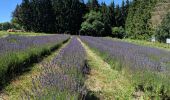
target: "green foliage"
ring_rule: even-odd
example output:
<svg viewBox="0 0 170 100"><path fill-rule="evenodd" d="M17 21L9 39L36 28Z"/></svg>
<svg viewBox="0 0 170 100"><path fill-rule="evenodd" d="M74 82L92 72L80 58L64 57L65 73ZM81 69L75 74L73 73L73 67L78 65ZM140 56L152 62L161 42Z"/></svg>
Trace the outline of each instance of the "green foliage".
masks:
<svg viewBox="0 0 170 100"><path fill-rule="evenodd" d="M127 35L129 38L138 39L146 39L152 35L150 31L151 31L149 20L151 17L151 13L152 9L155 5L157 1L158 0L134 0L130 5L130 6L127 19L126 22L125 28L126 28Z"/></svg>
<svg viewBox="0 0 170 100"><path fill-rule="evenodd" d="M125 34L125 32L124 28L120 27L113 27L112 30L112 37L120 38L120 39L124 38Z"/></svg>
<svg viewBox="0 0 170 100"><path fill-rule="evenodd" d="M82 34L87 35L100 36L104 30L104 23L102 21L102 14L99 12L94 11L90 11L90 13L86 14L84 18L85 19L85 23L84 21L81 26L81 31L80 29L81 33Z"/></svg>
<svg viewBox="0 0 170 100"><path fill-rule="evenodd" d="M63 33L66 31L76 34L80 28L80 27L82 20L82 16L84 13L85 9L85 5L81 2L78 0L23 0L23 2L19 5L18 5L13 13L13 17L19 25L23 26L26 31L43 32L50 33L54 32Z"/></svg>
<svg viewBox="0 0 170 100"><path fill-rule="evenodd" d="M104 3L102 3L101 9L102 17L102 21L104 24L104 30L102 34L104 35L102 36L110 36L111 34L111 23L112 25L111 21L113 17L114 16L110 16L110 11L109 7L106 7L108 6Z"/></svg>
<svg viewBox="0 0 170 100"><path fill-rule="evenodd" d="M102 3L101 9L102 17L103 22L107 24L110 24L111 19L110 18L109 13L110 13L109 9L105 3Z"/></svg>
<svg viewBox="0 0 170 100"><path fill-rule="evenodd" d="M18 24L19 24L24 27L25 30L31 30L30 24L31 26L33 21L34 22L36 20L33 20L31 12L33 12L32 9L31 5L30 4L29 0L23 0L22 4L21 5L17 5L15 11L13 13L13 17L16 21L17 19Z"/></svg>
<svg viewBox="0 0 170 100"><path fill-rule="evenodd" d="M81 28L81 32L85 32L82 34L101 36L110 36L111 34L111 27L118 27L122 26L124 28L129 6L129 0L126 1L126 4L123 0L122 6L120 8L118 4L115 8L115 5L113 1L108 7L104 2L100 5L97 0L89 0L85 6L85 4L83 0L23 0L21 4L16 6L16 8L13 13L13 16L12 23L14 23L18 26L22 26L26 31L40 32L53 33L59 32L57 33L65 33L63 32L74 34L78 34L78 33ZM84 17L85 21L86 20L83 24L83 17L88 10L92 15L91 10L102 13L98 16L94 16L89 14L88 18Z"/></svg>
<svg viewBox="0 0 170 100"><path fill-rule="evenodd" d="M156 31L156 35L157 39L161 42L166 42L166 39L169 38L170 38L170 13L168 13L166 17L163 19L162 23L158 28Z"/></svg>
<svg viewBox="0 0 170 100"><path fill-rule="evenodd" d="M51 0L30 0L32 1L27 0L23 0L23 2L19 5L17 5L15 11L13 13L13 20L21 26L23 26L23 28L27 31L44 32L50 32L54 30L55 29L54 26L55 23L54 19L55 21L54 12L52 6Z"/></svg>
<svg viewBox="0 0 170 100"><path fill-rule="evenodd" d="M92 6L89 10L91 11L84 17L85 21L82 23L80 33L81 31L81 34L85 35L102 36L112 36L112 31L111 27L120 27L122 26L124 28L129 6L129 0L126 1L126 4L123 0L122 6L120 8L118 4L115 8L115 5L113 1L108 7L103 1L102 3L99 7L98 4L99 3L95 0L89 1L91 0L89 0L87 4L87 7L90 7L90 5ZM94 12L101 13L99 14L95 14ZM119 36L119 38L122 38L124 36ZM98 7L97 8L97 9L94 8ZM121 30L123 30L122 27Z"/></svg>
<svg viewBox="0 0 170 100"><path fill-rule="evenodd" d="M88 13L92 10L97 12L101 12L101 17L99 20L95 15L94 17L98 21L94 21L93 25L89 25L93 23L83 23L84 28L82 26L83 31L87 30L88 34L94 32L94 34L96 34L95 32L100 32L96 35L98 36L102 34L102 36L110 36L111 34L111 28L112 26L116 27L123 26L124 28L127 13L129 5L128 0L127 0L126 5L124 1L121 7L117 6L116 9L113 1L108 7L104 2L101 6L98 2L98 0L89 0L86 5L83 0L23 0L21 4L16 6L16 8L13 13L13 17L12 22L28 31L38 32L53 33L57 33L55 32L61 33L65 33L63 32L74 34L78 34L79 30L81 29L81 25L83 21L83 17L87 11L89 11ZM93 21L93 19L89 18L89 19ZM100 30L98 29L101 28Z"/></svg>
<svg viewBox="0 0 170 100"><path fill-rule="evenodd" d="M9 29L21 29L21 28L18 24L14 23L4 22L5 23L0 23L0 31L5 30L5 31Z"/></svg>
<svg viewBox="0 0 170 100"><path fill-rule="evenodd" d="M109 5L109 13L110 19L110 23L112 27L116 26L116 22L115 13L115 6L114 2L110 2L112 3Z"/></svg>
<svg viewBox="0 0 170 100"><path fill-rule="evenodd" d="M124 29L125 25L125 22L127 18L129 6L130 6L129 0L126 0L126 4L123 0L122 3L121 7L118 5L115 6L114 2L111 3L109 7L110 17L110 23L112 27L118 27L122 26Z"/></svg>
<svg viewBox="0 0 170 100"><path fill-rule="evenodd" d="M98 11L100 6L98 2L98 0L88 0L87 4L87 8L88 6L89 10L93 10Z"/></svg>
<svg viewBox="0 0 170 100"><path fill-rule="evenodd" d="M83 19L82 17L84 13L85 9L85 5L81 2L78 0L53 0L53 6L55 11L56 17L56 26L57 32L63 32L67 31L73 33L73 34L78 33L79 30Z"/></svg>
<svg viewBox="0 0 170 100"><path fill-rule="evenodd" d="M147 71L137 71L132 73L132 77L133 81L132 82L134 85L137 91L142 91L144 92L144 96L145 98L150 97L152 97L156 99L157 98L159 100L165 99L169 98L170 92L170 85L169 87L170 80L169 80L167 75L162 73Z"/></svg>

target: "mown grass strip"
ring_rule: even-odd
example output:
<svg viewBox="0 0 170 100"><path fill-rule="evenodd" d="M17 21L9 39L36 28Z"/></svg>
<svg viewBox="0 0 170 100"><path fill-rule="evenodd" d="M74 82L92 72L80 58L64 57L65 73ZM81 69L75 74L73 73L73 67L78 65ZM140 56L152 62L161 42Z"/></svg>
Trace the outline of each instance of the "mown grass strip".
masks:
<svg viewBox="0 0 170 100"><path fill-rule="evenodd" d="M8 84L8 81L9 83L11 79L19 75L20 73L21 75L23 71L29 67L34 63L36 63L40 61L41 59L47 55L50 55L52 51L56 50L57 49L64 43L68 41L70 39L67 39L60 43L56 44L45 45L41 47L37 48L32 48L25 50L27 51L19 52L9 53L5 55L2 57L0 57L0 81L1 79L0 84L0 90L2 90L4 86Z"/></svg>
<svg viewBox="0 0 170 100"><path fill-rule="evenodd" d="M60 47L61 48L53 51L55 52L52 52L50 56L44 58L41 62L37 63L34 64L34 66L33 64L31 68L28 68L31 70L29 71L18 77L17 77L4 89L0 95L1 96L5 99L10 100L19 100L17 99L22 97L20 97L23 92L23 90L31 90L32 84L32 78L39 76L42 71L42 67L41 69L43 63L46 63L51 61L60 51L61 50L71 41L69 39L66 43L62 43L64 44Z"/></svg>
<svg viewBox="0 0 170 100"><path fill-rule="evenodd" d="M107 63L92 50L85 44L81 42L85 49L87 53L88 64L89 64L91 70L89 75L86 77L88 77L86 81L85 82L86 85L88 90L92 92L100 99L108 100L119 99L126 100L124 99L129 99L133 98L131 96L134 90L134 89L131 84L131 81L130 81L125 77L123 72L121 73L117 71L112 69L110 65Z"/></svg>

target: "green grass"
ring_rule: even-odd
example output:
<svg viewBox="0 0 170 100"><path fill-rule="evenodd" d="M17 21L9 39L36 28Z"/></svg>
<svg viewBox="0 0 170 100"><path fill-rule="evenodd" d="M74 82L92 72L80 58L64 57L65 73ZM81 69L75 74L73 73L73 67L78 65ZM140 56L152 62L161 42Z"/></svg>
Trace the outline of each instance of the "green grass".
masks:
<svg viewBox="0 0 170 100"><path fill-rule="evenodd" d="M33 48L33 47L26 50L25 51L15 52L5 54L2 56L0 58L0 88L1 89L13 78L22 72L22 70L27 68L28 67L32 64L39 61L39 59L40 59L46 55L48 55L54 50L58 48L64 43L69 40L66 40L61 43L59 43L44 45L43 46L36 48L38 47Z"/></svg>
<svg viewBox="0 0 170 100"><path fill-rule="evenodd" d="M155 99L166 99L170 97L170 88L169 84L170 84L169 76L167 74L159 72L153 72L145 70L141 71L142 70L134 72L133 71L133 76L132 78L134 86L137 90L138 91L143 91L144 93L143 97L146 99L153 97L151 98Z"/></svg>
<svg viewBox="0 0 170 100"><path fill-rule="evenodd" d="M4 31L0 31L0 37L5 37L9 35L14 35L27 36L37 36L50 35L45 33L41 33L27 32L10 32Z"/></svg>

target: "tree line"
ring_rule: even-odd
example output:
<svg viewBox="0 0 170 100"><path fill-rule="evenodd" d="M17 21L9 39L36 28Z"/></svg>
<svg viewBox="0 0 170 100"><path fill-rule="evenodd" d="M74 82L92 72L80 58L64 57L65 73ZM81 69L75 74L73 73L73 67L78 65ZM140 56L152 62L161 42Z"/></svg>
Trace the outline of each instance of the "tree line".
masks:
<svg viewBox="0 0 170 100"><path fill-rule="evenodd" d="M21 4L16 6L16 7L13 13L13 22L15 22L21 26L27 31L39 32L54 33L64 33L77 34L88 35L99 36L103 36L118 35L116 34L112 34L113 27L117 27L119 29L123 29L125 28L125 24L128 13L128 9L130 5L130 4L129 0L123 1L121 5L115 5L114 1L110 3L112 4L107 5L103 2L104 3L99 4L98 0L90 0L86 3L82 0L23 0Z"/></svg>
<svg viewBox="0 0 170 100"><path fill-rule="evenodd" d="M103 36L109 36L119 38L145 39L149 39L154 36L161 42L165 42L166 38L170 37L169 32L170 28L167 27L169 20L168 14L161 23L163 24L156 29L158 30L153 30L151 23L150 24L151 13L153 9L158 2L162 2L162 0L123 0L121 5L115 5L114 1L107 5L103 2L99 4L98 0L90 0L86 3L82 0L22 0L21 4L17 5L12 15L13 15L11 23L0 23L0 30L6 30L10 28L23 29L26 31L38 32L53 33L67 33L77 35L82 34L80 35Z"/></svg>

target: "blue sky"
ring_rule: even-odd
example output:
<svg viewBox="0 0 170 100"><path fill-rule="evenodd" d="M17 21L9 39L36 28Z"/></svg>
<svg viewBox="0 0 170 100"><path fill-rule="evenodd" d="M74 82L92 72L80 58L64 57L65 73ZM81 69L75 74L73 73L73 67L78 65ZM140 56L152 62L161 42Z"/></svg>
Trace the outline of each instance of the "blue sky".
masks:
<svg viewBox="0 0 170 100"><path fill-rule="evenodd" d="M11 20L12 12L15 8L17 4L19 4L23 1L21 0L0 0L0 22L6 22ZM106 2L106 4L111 4L109 3L113 0L97 0L101 3L102 2ZM123 0L114 0L116 4L120 4L122 1ZM88 0L84 0L86 1Z"/></svg>

